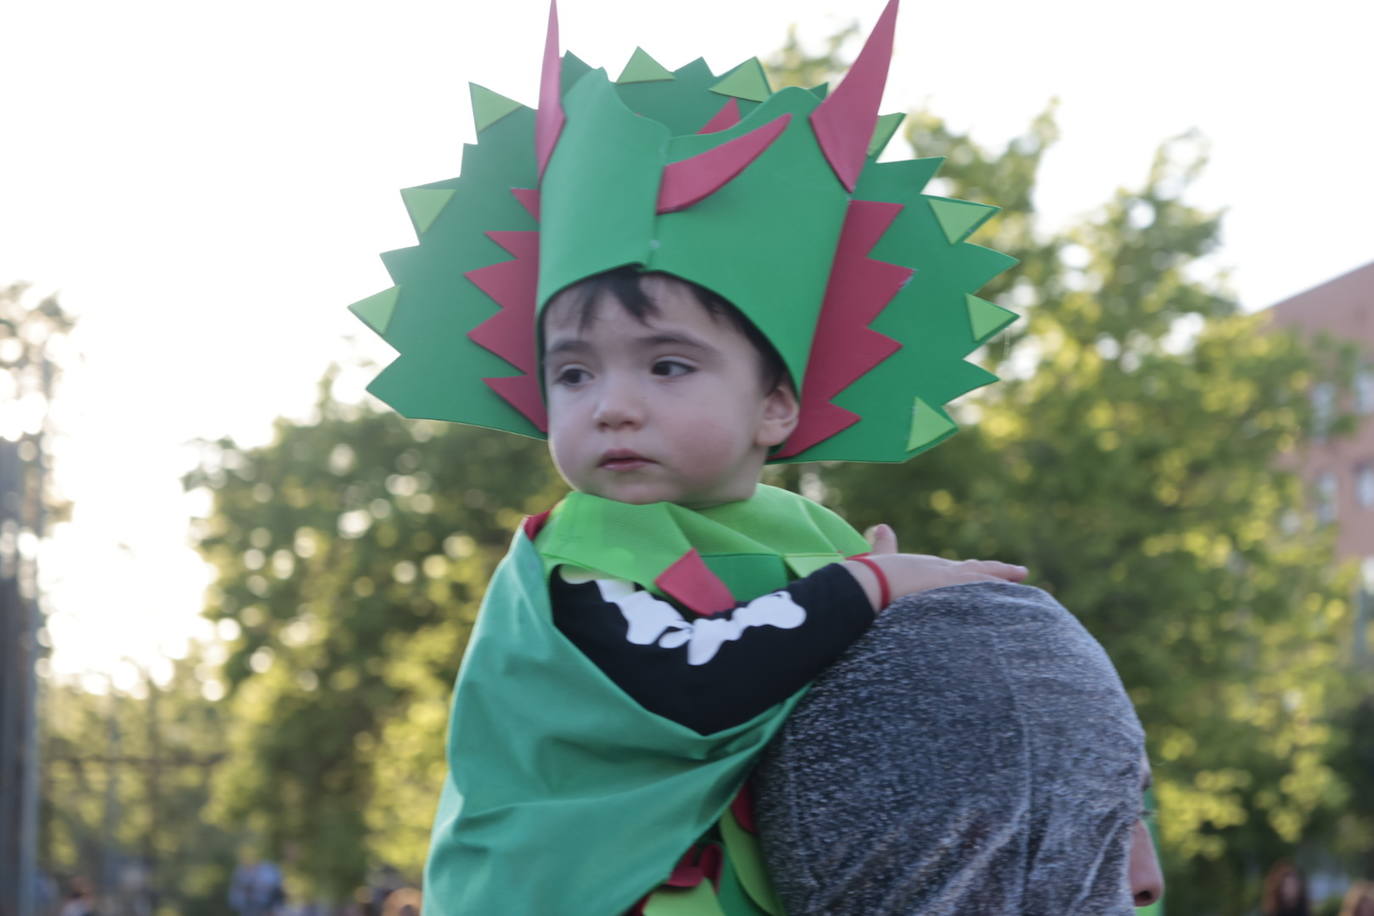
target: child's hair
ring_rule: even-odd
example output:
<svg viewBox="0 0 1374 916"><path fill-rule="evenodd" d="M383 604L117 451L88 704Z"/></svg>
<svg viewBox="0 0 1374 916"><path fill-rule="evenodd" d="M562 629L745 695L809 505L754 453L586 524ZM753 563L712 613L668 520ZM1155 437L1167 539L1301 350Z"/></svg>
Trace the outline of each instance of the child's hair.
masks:
<svg viewBox="0 0 1374 916"><path fill-rule="evenodd" d="M688 288L713 320L726 319L749 341L759 356L761 377L766 393L784 384L795 393L796 389L778 351L744 314L726 299L700 285L670 274L644 271L632 266L625 266L588 277L564 291L572 295L567 301L577 318L580 328L584 329L595 319L599 301L604 296L612 298L640 323L647 323L646 318L658 314L658 308L642 288L641 281L648 276L665 276Z"/></svg>

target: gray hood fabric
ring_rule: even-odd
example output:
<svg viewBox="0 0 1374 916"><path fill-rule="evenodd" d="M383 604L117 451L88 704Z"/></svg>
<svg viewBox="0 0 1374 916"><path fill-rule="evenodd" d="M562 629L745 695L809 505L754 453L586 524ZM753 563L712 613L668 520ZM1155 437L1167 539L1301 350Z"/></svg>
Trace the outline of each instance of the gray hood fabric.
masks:
<svg viewBox="0 0 1374 916"><path fill-rule="evenodd" d="M1005 583L981 583L937 589L899 599L810 690L765 754L756 773L756 816L766 860L788 916L982 916L1065 916L1134 913L1127 875L1131 829L1140 815L1144 734L1115 669L1099 644L1058 601L1039 589Z"/></svg>

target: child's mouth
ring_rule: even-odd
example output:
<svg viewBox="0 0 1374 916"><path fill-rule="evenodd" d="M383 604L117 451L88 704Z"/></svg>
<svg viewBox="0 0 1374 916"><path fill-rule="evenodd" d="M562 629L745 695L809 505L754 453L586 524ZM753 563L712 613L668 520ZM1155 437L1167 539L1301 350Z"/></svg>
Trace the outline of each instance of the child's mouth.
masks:
<svg viewBox="0 0 1374 916"><path fill-rule="evenodd" d="M614 471L626 471L635 470L650 465L652 461L628 450L612 450L605 454L600 463L600 467Z"/></svg>

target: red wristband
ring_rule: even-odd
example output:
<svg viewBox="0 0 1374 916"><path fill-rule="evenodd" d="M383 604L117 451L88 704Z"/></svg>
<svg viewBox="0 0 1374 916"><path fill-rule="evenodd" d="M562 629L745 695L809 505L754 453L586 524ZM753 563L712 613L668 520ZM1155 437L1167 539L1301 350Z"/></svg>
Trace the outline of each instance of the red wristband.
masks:
<svg viewBox="0 0 1374 916"><path fill-rule="evenodd" d="M871 570L878 580L880 593L880 601L877 610L881 611L889 605L891 600L891 595L889 582L884 572L879 564L868 556L858 555L848 558L863 564Z"/></svg>

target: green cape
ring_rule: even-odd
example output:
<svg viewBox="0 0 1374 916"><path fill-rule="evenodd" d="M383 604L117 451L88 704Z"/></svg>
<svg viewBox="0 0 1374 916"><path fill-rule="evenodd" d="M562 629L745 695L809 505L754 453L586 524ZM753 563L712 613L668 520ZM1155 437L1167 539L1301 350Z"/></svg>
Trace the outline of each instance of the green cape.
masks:
<svg viewBox="0 0 1374 916"><path fill-rule="evenodd" d="M665 504L632 506L574 492L558 508L534 544L522 530L493 576L458 677L448 739L449 774L444 783L425 876L427 916L498 913L581 916L621 914L665 879L683 852L717 822L743 782L750 766L802 693L742 724L707 736L645 710L602 673L553 626L546 579L549 567L564 562L647 584L694 547L708 570L728 585L736 600L750 600L824 564L868 549L862 537L835 515L795 494L761 486L753 499L696 512ZM730 912L749 911L729 903L741 884L758 895L759 866L734 853L730 832L739 830L728 817L721 827L733 859L718 902ZM658 899L648 911L710 913L709 901Z"/></svg>

